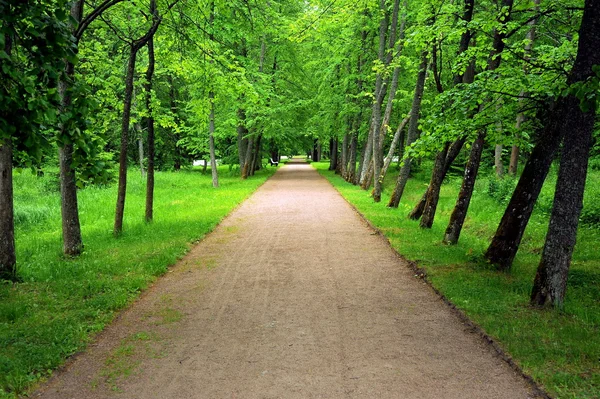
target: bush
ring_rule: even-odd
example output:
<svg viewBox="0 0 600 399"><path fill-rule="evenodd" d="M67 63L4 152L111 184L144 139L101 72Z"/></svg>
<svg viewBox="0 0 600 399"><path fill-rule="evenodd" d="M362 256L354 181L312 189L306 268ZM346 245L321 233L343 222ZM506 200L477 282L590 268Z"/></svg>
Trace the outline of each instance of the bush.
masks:
<svg viewBox="0 0 600 399"><path fill-rule="evenodd" d="M502 179L494 177L490 177L487 188L487 194L492 198L502 203L506 203L510 198L515 188L517 183L516 179L507 177Z"/></svg>

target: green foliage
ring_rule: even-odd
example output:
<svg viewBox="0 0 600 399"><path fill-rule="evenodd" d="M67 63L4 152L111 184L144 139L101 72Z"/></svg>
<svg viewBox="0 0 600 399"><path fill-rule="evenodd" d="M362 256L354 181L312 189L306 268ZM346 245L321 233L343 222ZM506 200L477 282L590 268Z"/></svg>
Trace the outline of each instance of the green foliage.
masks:
<svg viewBox="0 0 600 399"><path fill-rule="evenodd" d="M507 204L515 188L517 183L516 179L507 177L502 179L498 178L490 178L488 181L487 190L487 194L492 198L498 201L499 203L504 205Z"/></svg>
<svg viewBox="0 0 600 399"><path fill-rule="evenodd" d="M23 282L19 284L0 284L0 398L11 398L26 393L31 384L46 377L69 356L83 349L90 338L112 320L116 312L124 307L189 249L192 243L200 239L215 227L217 223L271 175L275 169L259 171L255 178L243 182L237 177L222 177L220 190L212 189L210 174L203 176L196 170L176 173L159 172L156 176L155 220L151 225L144 222L144 183L133 172L128 185L125 234L118 240L113 239L111 232L116 188L88 187L79 191L80 206L85 252L80 258L67 260L60 257L60 224L59 193L45 191L47 181L55 179L49 172L42 178L24 172L15 176L15 201L17 220L16 230L19 262L18 272ZM165 314L165 320L171 320L177 315Z"/></svg>

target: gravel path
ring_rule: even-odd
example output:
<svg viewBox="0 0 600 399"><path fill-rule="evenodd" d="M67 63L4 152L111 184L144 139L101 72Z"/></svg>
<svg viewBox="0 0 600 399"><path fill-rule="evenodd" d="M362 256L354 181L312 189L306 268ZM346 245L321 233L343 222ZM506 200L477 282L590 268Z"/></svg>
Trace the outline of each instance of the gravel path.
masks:
<svg viewBox="0 0 600 399"><path fill-rule="evenodd" d="M45 398L158 398L175 399L198 398L508 398L534 398L524 380L509 368L477 335L472 333L426 284L418 280L382 237L374 233L326 180L307 164L293 162L284 167L196 247L126 311L84 352L33 396Z"/></svg>

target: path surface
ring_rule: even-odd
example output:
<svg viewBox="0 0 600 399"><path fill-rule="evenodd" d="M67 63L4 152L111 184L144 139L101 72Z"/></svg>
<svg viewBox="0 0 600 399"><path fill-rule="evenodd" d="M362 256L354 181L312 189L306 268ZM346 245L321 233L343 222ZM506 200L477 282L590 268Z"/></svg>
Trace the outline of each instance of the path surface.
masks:
<svg viewBox="0 0 600 399"><path fill-rule="evenodd" d="M479 337L468 330L430 288L415 277L380 236L375 234L324 178L307 164L289 164L281 169L126 312L90 348L34 395L43 398L160 398L171 399L204 398L510 398L533 398L524 380L513 372Z"/></svg>

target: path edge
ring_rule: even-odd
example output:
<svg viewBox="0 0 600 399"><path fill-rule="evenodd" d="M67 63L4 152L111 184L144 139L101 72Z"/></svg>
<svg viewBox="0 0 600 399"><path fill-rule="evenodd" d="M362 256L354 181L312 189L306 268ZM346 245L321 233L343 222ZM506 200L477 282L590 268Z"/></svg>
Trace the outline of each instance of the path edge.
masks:
<svg viewBox="0 0 600 399"><path fill-rule="evenodd" d="M160 275L153 281L130 302L120 309L116 311L114 317L105 325L103 329L90 336L89 340L81 350L65 358L64 363L52 371L48 377L38 381L17 397L21 399L37 397L50 388L54 380L70 369L77 360L88 352L90 348L94 347L103 336L108 334L108 330L124 316L124 314L150 293L161 279L165 277L171 272L173 268L182 263L192 250L216 231L221 224L232 214L237 210L275 175L282 168L287 165L283 165L275 170L275 172L268 177L224 216L220 219L210 231L198 238L186 243L189 246L173 264L167 265L165 272Z"/></svg>
<svg viewBox="0 0 600 399"><path fill-rule="evenodd" d="M376 235L382 236L387 245L399 259L406 263L407 267L432 290L461 322L467 326L470 331L476 334L484 343L492 348L498 357L508 364L511 369L524 379L527 384L532 390L537 399L553 399L530 375L526 374L523 370L502 347L499 342L487 334L485 330L471 319L459 308L433 285L428 276L425 269L419 266L417 262L407 259L394 248L387 236L367 218L359 211L357 207L344 197L337 189L330 180L320 173L318 169L312 167L338 194L342 198Z"/></svg>

